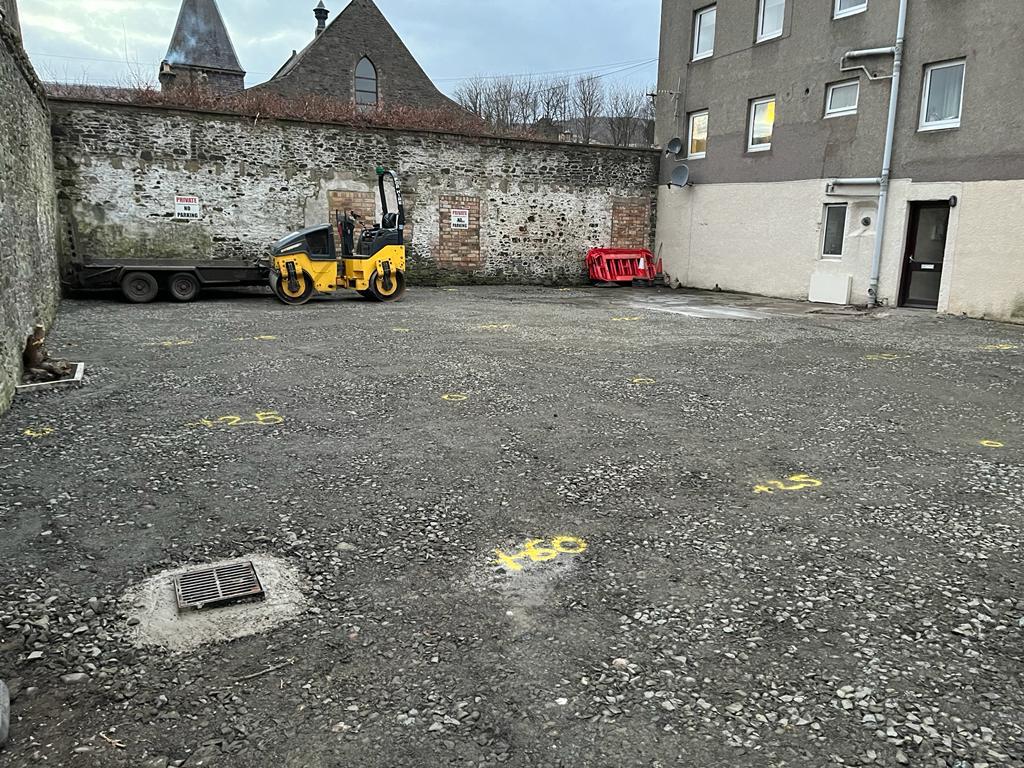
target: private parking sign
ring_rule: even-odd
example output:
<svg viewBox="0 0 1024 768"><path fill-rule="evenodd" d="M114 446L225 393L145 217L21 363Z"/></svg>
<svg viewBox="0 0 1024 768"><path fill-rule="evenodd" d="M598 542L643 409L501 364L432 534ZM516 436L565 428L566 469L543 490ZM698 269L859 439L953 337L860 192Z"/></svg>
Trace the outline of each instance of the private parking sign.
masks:
<svg viewBox="0 0 1024 768"><path fill-rule="evenodd" d="M175 197L175 219L184 220L196 220L200 218L201 206L199 199L194 196L182 196L180 195Z"/></svg>
<svg viewBox="0 0 1024 768"><path fill-rule="evenodd" d="M468 209L453 209L451 212L451 228L454 230L469 230L469 225L470 213Z"/></svg>

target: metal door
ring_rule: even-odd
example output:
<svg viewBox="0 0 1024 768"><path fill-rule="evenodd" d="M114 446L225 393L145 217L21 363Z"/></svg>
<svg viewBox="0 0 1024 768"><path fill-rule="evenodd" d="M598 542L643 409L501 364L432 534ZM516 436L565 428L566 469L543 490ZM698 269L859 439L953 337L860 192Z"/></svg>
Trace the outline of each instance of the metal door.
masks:
<svg viewBox="0 0 1024 768"><path fill-rule="evenodd" d="M915 202L910 204L910 216L901 287L900 306L937 309L939 298L950 214L950 205L948 201L938 202Z"/></svg>

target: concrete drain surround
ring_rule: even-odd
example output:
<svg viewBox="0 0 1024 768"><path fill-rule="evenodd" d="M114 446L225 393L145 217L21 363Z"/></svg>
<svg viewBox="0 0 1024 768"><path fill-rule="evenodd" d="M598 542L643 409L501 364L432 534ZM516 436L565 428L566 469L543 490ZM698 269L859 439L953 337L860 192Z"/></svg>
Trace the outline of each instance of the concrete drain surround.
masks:
<svg viewBox="0 0 1024 768"><path fill-rule="evenodd" d="M191 565L157 574L127 591L122 599L129 607L129 638L136 646L158 646L174 652L184 652L206 645L268 632L301 615L309 604L305 594L305 580L287 561L267 555L255 555L244 558L254 565L266 594L264 602L238 604L198 611L178 611L174 583L174 578L200 567L222 567L237 563L238 558L221 562Z"/></svg>

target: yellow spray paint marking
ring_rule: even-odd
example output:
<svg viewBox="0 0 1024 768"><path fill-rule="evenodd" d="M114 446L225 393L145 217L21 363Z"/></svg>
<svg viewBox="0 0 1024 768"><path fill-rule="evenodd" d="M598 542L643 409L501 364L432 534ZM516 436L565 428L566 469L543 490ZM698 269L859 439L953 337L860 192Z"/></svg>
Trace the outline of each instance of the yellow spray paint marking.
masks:
<svg viewBox="0 0 1024 768"><path fill-rule="evenodd" d="M813 488L823 487L823 482L819 480L812 478L805 474L797 474L787 478L789 485L782 481L774 480L761 484L756 485L753 490L755 494L773 494L777 491L798 491Z"/></svg>
<svg viewBox="0 0 1024 768"><path fill-rule="evenodd" d="M629 317L613 317L611 322L636 322L641 320L642 318L638 316L631 316Z"/></svg>
<svg viewBox="0 0 1024 768"><path fill-rule="evenodd" d="M641 377L633 378L631 383L637 385L652 385L657 383L656 379Z"/></svg>
<svg viewBox="0 0 1024 768"><path fill-rule="evenodd" d="M237 341L274 341L278 340L278 336L266 335L259 335L261 336L249 337L240 337L233 340Z"/></svg>
<svg viewBox="0 0 1024 768"><path fill-rule="evenodd" d="M556 289L560 292L569 292L573 290L575 290L571 288L558 288L560 289Z"/></svg>
<svg viewBox="0 0 1024 768"><path fill-rule="evenodd" d="M402 334L411 332L411 329L407 328L400 328L396 327L391 329L393 332Z"/></svg>
<svg viewBox="0 0 1024 768"><path fill-rule="evenodd" d="M588 546L585 540L577 537L567 536L559 536L549 540L541 539L535 539L527 541L519 552L509 555L499 549L494 550L496 558L494 564L503 566L507 570L513 572L519 572L523 570L522 562L528 559L533 563L539 563L552 561L563 555L579 555L586 551Z"/></svg>
<svg viewBox="0 0 1024 768"><path fill-rule="evenodd" d="M202 426L210 428L215 428L219 426L227 427L254 426L266 426L283 424L285 420L278 412L274 411L255 413L253 419L247 420L240 416L225 416L214 419L202 419L198 422L187 426Z"/></svg>
<svg viewBox="0 0 1024 768"><path fill-rule="evenodd" d="M441 399L450 402L463 402L468 400L469 396L464 394L458 393L451 393L443 395Z"/></svg>
<svg viewBox="0 0 1024 768"><path fill-rule="evenodd" d="M483 330L510 330L516 327L512 324L490 324L484 325L477 326L478 329Z"/></svg>
<svg viewBox="0 0 1024 768"><path fill-rule="evenodd" d="M1005 444L1001 442L992 440L982 440L978 443L984 447L997 449L1004 448Z"/></svg>
<svg viewBox="0 0 1024 768"><path fill-rule="evenodd" d="M158 342L150 346L158 346L166 348L181 347L193 345L196 343L190 340L174 340L172 341Z"/></svg>
<svg viewBox="0 0 1024 768"><path fill-rule="evenodd" d="M1011 344L992 344L980 347L981 350L988 351L1005 351L1017 349L1017 345Z"/></svg>
<svg viewBox="0 0 1024 768"><path fill-rule="evenodd" d="M57 432L53 427L40 427L38 428L28 428L24 430L22 434L25 436L33 438L40 438L48 436Z"/></svg>
<svg viewBox="0 0 1024 768"><path fill-rule="evenodd" d="M901 359L901 355L891 354L873 354L864 357L863 360L874 361L892 361Z"/></svg>

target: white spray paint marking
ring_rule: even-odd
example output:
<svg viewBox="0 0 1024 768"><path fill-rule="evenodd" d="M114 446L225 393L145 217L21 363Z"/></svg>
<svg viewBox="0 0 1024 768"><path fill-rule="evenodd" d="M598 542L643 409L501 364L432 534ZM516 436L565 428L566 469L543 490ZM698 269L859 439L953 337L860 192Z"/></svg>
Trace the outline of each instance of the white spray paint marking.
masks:
<svg viewBox="0 0 1024 768"><path fill-rule="evenodd" d="M768 319L771 315L762 312L727 306L718 306L713 304L695 305L680 299L651 298L630 302L630 308L694 317L704 319L726 319L750 321L756 321Z"/></svg>
<svg viewBox="0 0 1024 768"><path fill-rule="evenodd" d="M185 652L205 645L267 632L300 615L305 609L307 601L303 593L304 580L286 561L266 555L254 555L243 558L252 561L266 594L266 600L258 603L237 604L219 608L178 613L173 583L174 577L199 567L214 567L238 561L189 566L161 573L130 589L122 599L129 605L129 616L139 620L138 625L128 629L129 638L137 646L158 646L174 652Z"/></svg>

